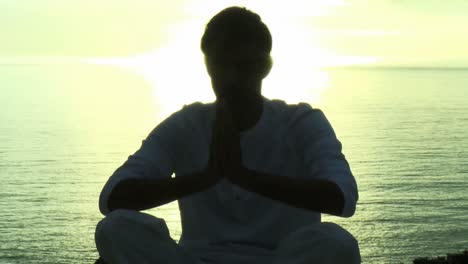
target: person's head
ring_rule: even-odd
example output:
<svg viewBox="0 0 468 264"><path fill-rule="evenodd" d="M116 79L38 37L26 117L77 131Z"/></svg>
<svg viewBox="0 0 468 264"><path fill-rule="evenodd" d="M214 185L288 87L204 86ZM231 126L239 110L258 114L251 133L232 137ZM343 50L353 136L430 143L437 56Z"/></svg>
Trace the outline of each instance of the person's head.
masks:
<svg viewBox="0 0 468 264"><path fill-rule="evenodd" d="M208 73L210 75L213 88L217 98L232 97L243 97L261 94L261 82L268 74L271 68L272 64L270 53L272 46L272 40L271 35L267 27L262 21L259 15L245 8L237 7L230 7L223 10L213 17L206 26L204 34L201 40L201 49L204 55Z"/></svg>

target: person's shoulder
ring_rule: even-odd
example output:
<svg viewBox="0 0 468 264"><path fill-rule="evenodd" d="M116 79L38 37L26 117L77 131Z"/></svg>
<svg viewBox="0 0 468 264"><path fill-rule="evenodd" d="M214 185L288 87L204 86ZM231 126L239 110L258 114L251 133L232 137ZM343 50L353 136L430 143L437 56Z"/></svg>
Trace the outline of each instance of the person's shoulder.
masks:
<svg viewBox="0 0 468 264"><path fill-rule="evenodd" d="M193 110L198 110L209 107L209 106L213 104L214 103L205 103L198 101L196 101L191 103L185 104L184 104L183 108Z"/></svg>
<svg viewBox="0 0 468 264"><path fill-rule="evenodd" d="M212 114L214 107L214 103L205 103L197 101L192 103L184 104L183 106L177 113L181 118L186 125L193 126L199 126L203 123L208 122Z"/></svg>
<svg viewBox="0 0 468 264"><path fill-rule="evenodd" d="M185 115L205 115L210 112L213 108L214 107L214 103L213 102L209 103L205 103L197 101L188 104L184 104L184 105L180 111L181 112Z"/></svg>
<svg viewBox="0 0 468 264"><path fill-rule="evenodd" d="M302 119L307 116L312 115L322 115L323 113L321 109L317 108L306 102L288 103L283 100L279 99L271 99L270 104L273 110L276 114L280 114L290 121L290 125L295 124L298 120Z"/></svg>
<svg viewBox="0 0 468 264"><path fill-rule="evenodd" d="M209 111L209 104L198 102L191 102L193 103L183 104L181 107L167 115L160 124L172 124L180 126L185 126L191 123L196 123L198 119L203 118L205 112Z"/></svg>
<svg viewBox="0 0 468 264"><path fill-rule="evenodd" d="M185 117L198 114L209 111L211 107L212 103L203 103L198 101L190 103L184 104L183 103L182 107L172 113L172 115L180 116L181 117Z"/></svg>
<svg viewBox="0 0 468 264"><path fill-rule="evenodd" d="M320 111L320 109L312 106L311 104L306 102L288 103L281 99L268 99L273 108L280 110L284 110L282 111L289 110L290 112L301 111Z"/></svg>

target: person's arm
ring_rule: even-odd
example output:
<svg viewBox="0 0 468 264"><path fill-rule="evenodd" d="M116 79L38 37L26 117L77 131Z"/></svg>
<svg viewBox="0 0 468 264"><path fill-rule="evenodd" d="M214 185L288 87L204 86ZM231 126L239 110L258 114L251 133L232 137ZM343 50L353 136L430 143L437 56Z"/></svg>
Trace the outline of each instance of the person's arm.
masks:
<svg viewBox="0 0 468 264"><path fill-rule="evenodd" d="M335 215L341 215L344 207L344 199L343 194L339 187L333 182L322 179L312 179L296 178L284 176L268 174L248 169L245 169L244 175L237 177L234 183L247 190L290 205L299 208Z"/></svg>
<svg viewBox="0 0 468 264"><path fill-rule="evenodd" d="M135 179L127 179L120 182L111 192L107 205L110 211L118 209L144 210L159 206L173 201L194 193L202 191L213 185L217 181L213 177L209 177L204 171L200 172L194 172L193 174L180 176L172 178L157 179L153 180Z"/></svg>
<svg viewBox="0 0 468 264"><path fill-rule="evenodd" d="M174 113L156 126L142 143L140 148L123 163L111 176L104 185L99 198L99 209L103 215L107 215L113 210L120 208L149 208L148 206L159 202L159 198L151 196L160 194L155 193L159 190L157 188L152 195L151 189L155 186L154 182L171 182L171 175L176 171L178 156L183 152L183 148L188 145L188 138L185 127L187 123L186 116L189 112L185 105L183 109ZM141 201L143 204L136 204ZM177 183L181 180L177 178ZM155 202L151 198L156 198ZM138 198L142 193L142 197Z"/></svg>
<svg viewBox="0 0 468 264"><path fill-rule="evenodd" d="M239 139L234 135L231 139L231 146L230 150L232 154L228 164L232 173L228 174L228 179L233 183L247 190L293 206L305 209L338 216L349 217L353 215L358 197L356 183L349 166L342 152L342 147L328 121L320 110L313 110L307 105L300 105L299 111L290 123L296 124L291 135L296 143L298 152L303 154L306 177L290 177L257 171L246 168L242 165Z"/></svg>
<svg viewBox="0 0 468 264"><path fill-rule="evenodd" d="M209 153L209 158L208 163L205 169L194 172L188 175L179 175L173 178L169 177L161 178L150 177L142 178L137 177L124 179L117 183L110 193L108 198L106 207L110 211L117 209L145 210L165 204L181 198L191 194L199 192L209 188L217 183L223 176L222 170L223 166L222 162L226 153L223 149L227 148L221 139L225 135L220 123L215 120L212 127L212 132ZM157 155L154 154L146 156L160 156L158 167L164 167L163 155ZM128 167L140 168L148 167L145 162ZM161 151L161 147L157 145L153 145L150 149L154 151L158 150ZM149 170L153 173L157 173L158 170Z"/></svg>

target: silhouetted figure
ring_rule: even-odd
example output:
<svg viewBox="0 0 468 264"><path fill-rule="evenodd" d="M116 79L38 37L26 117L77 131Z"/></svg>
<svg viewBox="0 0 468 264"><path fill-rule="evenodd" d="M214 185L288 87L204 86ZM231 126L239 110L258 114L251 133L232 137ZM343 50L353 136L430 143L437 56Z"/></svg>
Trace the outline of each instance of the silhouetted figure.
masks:
<svg viewBox="0 0 468 264"><path fill-rule="evenodd" d="M321 263L361 263L357 241L350 233L334 223L321 223L321 212L350 218L354 213L358 195L356 183L333 129L321 110L312 108L308 103L289 105L280 100L271 100L261 95L262 80L267 76L272 66L270 54L272 43L270 32L258 15L244 8L230 7L213 17L206 27L201 43L207 68L217 100L210 104L195 103L186 105L159 124L143 142L139 150L114 172L102 190L99 203L100 209L105 216L96 228L96 245L102 259L109 263L219 263L224 264L237 263ZM171 238L165 220L138 211L165 204L178 199L181 216L182 234L178 244Z"/></svg>

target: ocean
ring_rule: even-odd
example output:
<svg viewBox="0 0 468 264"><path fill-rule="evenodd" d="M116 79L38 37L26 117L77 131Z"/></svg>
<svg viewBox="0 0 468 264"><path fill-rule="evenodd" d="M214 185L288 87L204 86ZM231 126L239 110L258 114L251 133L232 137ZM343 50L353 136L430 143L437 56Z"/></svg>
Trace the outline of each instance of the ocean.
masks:
<svg viewBox="0 0 468 264"><path fill-rule="evenodd" d="M98 257L94 242L95 225L102 217L98 209L99 193L108 177L135 151L154 126L164 118L161 99L154 90L160 89L137 73L124 68L100 65L0 65L0 252L0 263L92 263ZM316 102L310 102L313 107L322 109L334 128L358 183L360 198L355 216L349 218L324 216L322 220L335 222L346 228L358 239L364 263L410 263L415 257L443 255L468 248L468 69L418 68L343 68L339 69L323 69L328 84ZM178 208L175 202L147 211L166 220L173 238L177 240L181 233Z"/></svg>

